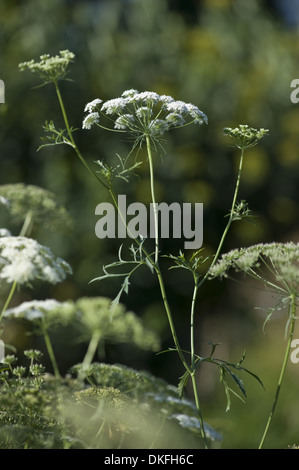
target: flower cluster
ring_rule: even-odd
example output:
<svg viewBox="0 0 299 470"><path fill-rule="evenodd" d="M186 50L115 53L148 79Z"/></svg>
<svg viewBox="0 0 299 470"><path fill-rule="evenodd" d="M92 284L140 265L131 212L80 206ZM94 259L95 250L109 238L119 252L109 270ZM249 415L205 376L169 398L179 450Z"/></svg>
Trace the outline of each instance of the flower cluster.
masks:
<svg viewBox="0 0 299 470"><path fill-rule="evenodd" d="M88 369L83 371L89 381L101 389L111 387L132 398L138 412L138 406L141 402L144 411L149 410L152 414L155 410L160 414L170 423L174 423L180 427L196 433L196 438L198 441L198 432L200 428L200 422L198 418L196 408L191 400L187 399L180 399L177 389L163 380L152 375L145 371L136 371L129 367L118 364L109 365L104 363L93 362ZM216 444L221 440L220 434L204 422L205 431L208 439ZM77 365L72 368L71 372L75 375L79 375L82 370L82 365ZM82 399L84 394L81 394Z"/></svg>
<svg viewBox="0 0 299 470"><path fill-rule="evenodd" d="M258 130L247 125L238 125L240 126L233 129L229 127L224 128L224 134L230 136L233 140L236 146L241 149L247 149L251 148L257 144L270 130L262 128Z"/></svg>
<svg viewBox="0 0 299 470"><path fill-rule="evenodd" d="M65 208L57 202L53 193L49 191L34 185L27 185L20 183L13 184L5 184L0 186L0 200L7 200L6 206L16 223L23 223L27 215L31 214L32 222L41 225L48 230L54 230L61 227L62 221L64 227L72 228L72 218Z"/></svg>
<svg viewBox="0 0 299 470"><path fill-rule="evenodd" d="M60 258L55 258L52 252L48 247L41 245L35 240L25 237L13 237L0 237L0 279L5 279L8 283L15 282L19 284L28 283L37 279L49 282L55 284L64 280L67 274L71 274L72 270L69 264Z"/></svg>
<svg viewBox="0 0 299 470"><path fill-rule="evenodd" d="M50 56L50 54L45 54L40 56L40 61L36 63L33 59L29 61L18 64L21 71L27 70L27 69L39 75L45 83L56 82L60 79L64 78L66 74L67 68L70 62L74 59L75 55L68 50L62 50L59 55L54 56Z"/></svg>
<svg viewBox="0 0 299 470"><path fill-rule="evenodd" d="M226 277L230 269L237 271L241 271L253 275L258 271L266 268L274 277L277 283L281 286L288 292L293 292L299 295L299 268L298 264L299 256L299 245L293 242L283 243L274 243L258 244L254 245L247 248L235 249L223 255L215 265L210 268L209 274L210 278L221 277ZM262 276L260 279L263 280Z"/></svg>
<svg viewBox="0 0 299 470"><path fill-rule="evenodd" d="M90 298L84 297L77 300L73 307L77 310L78 321L81 326L80 328L89 336L98 331L101 340L111 340L119 342L124 342L129 341L144 350L159 350L160 344L158 336L152 331L144 326L141 320L137 317L135 313L126 310L122 304L117 304L116 308L111 313L111 300L104 297L98 297Z"/></svg>
<svg viewBox="0 0 299 470"><path fill-rule="evenodd" d="M85 107L84 111L88 113L83 121L82 129L89 129L94 125L101 127L100 122L100 113L113 120L114 124L114 129L123 132L128 132L138 137L146 136L157 137L162 135L171 128L176 127L181 127L193 123L200 124L208 122L207 116L196 106L192 104L174 100L171 96L161 95L155 92L148 91L140 92L134 89L130 89L122 93L121 97L112 99L104 102L100 99L96 99L88 103Z"/></svg>
<svg viewBox="0 0 299 470"><path fill-rule="evenodd" d="M9 208L10 205L8 200L3 196L0 193L0 204L4 205L5 207Z"/></svg>
<svg viewBox="0 0 299 470"><path fill-rule="evenodd" d="M4 228L0 228L0 237L7 237L12 236L10 231L8 229Z"/></svg>
<svg viewBox="0 0 299 470"><path fill-rule="evenodd" d="M111 300L104 297L98 297L88 298L83 297L73 301L68 301L60 302L54 299L38 300L28 301L5 311L3 317L13 319L24 319L38 327L42 320L45 324L50 325L60 323L65 325L70 324L79 331L81 338L89 340L94 333L97 333L102 341L108 340L120 343L125 342L133 344L141 349L157 351L160 346L160 341L157 335L152 331L143 325L142 321L132 312L127 311L122 304L118 304L111 316Z"/></svg>
<svg viewBox="0 0 299 470"><path fill-rule="evenodd" d="M34 300L25 302L15 307L9 309L4 312L3 317L13 319L24 319L31 322L45 318L50 312L60 309L61 310L62 304L54 299L48 299L44 300Z"/></svg>

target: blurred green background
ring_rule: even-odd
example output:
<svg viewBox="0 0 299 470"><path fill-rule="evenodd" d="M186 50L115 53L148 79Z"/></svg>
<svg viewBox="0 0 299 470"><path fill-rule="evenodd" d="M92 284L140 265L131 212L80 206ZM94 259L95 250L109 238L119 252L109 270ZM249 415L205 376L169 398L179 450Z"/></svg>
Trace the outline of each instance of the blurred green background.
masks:
<svg viewBox="0 0 299 470"><path fill-rule="evenodd" d="M222 133L223 127L243 124L270 129L270 135L246 155L240 198L246 199L256 218L253 225L245 222L234 224L224 249L270 241L298 241L299 166L298 161L299 127L299 106L290 101L290 82L298 76L299 43L298 12L288 10L294 2L230 0L96 0L92 1L68 0L2 0L0 6L0 77L5 83L6 104L0 104L0 184L20 182L37 185L54 192L73 215L75 227L68 232L63 225L53 231L39 229L35 236L73 266L74 276L61 285L21 291L15 298L15 303L33 298L55 297L59 300L98 295L114 297L118 290L118 283L105 282L89 284L90 280L102 274L102 265L115 259L119 245L118 240L97 240L94 230L97 219L94 213L97 203L109 201L108 195L88 174L69 147L55 146L38 151L44 121L53 119L57 127L64 126L53 86L36 88L40 83L35 75L19 72L18 64L46 53L55 54L64 49L74 51L76 58L68 77L73 80L60 83L71 125L77 128L77 142L90 164L99 158L112 163L116 153L127 155L129 144L111 133L81 130L85 104L97 97L104 100L120 96L125 89L152 90L197 105L209 118L209 126L193 126L171 132L167 135L166 156L156 161L158 197L161 202L200 202L204 203L204 246L208 253L214 252L225 224L225 215L229 211L235 182L238 155ZM209 369L200 371L198 382L206 421L224 433L224 448L248 448L257 446L271 405L284 348L284 317L273 320L263 334L262 330L263 316L253 308L269 301L259 291L227 282L206 283L201 293L196 322L196 341L201 355L208 351L208 342L221 343L217 352L224 359L237 362L246 348L247 352L246 366L259 375L265 384L265 391L247 377L248 398L245 405L234 398L231 412L225 414L225 400L216 372ZM121 297L123 302L161 335L163 347L170 347L172 343L156 280L146 270L134 278L128 296ZM267 447L279 448L299 443L299 383L299 365L290 364ZM104 360L146 369L174 384L183 371L175 355L154 356L137 352L128 346L107 345ZM192 292L192 279L181 270L168 272L167 285L170 302L175 309L175 321L184 346L188 349L190 296ZM148 169L145 161L140 171L141 185L137 179L119 187L120 194L126 193L131 201L149 202ZM66 368L78 359L70 344L66 355L64 337L61 341L61 355ZM182 245L169 239L162 244L163 252L177 254ZM19 228L11 226L12 232L16 234Z"/></svg>

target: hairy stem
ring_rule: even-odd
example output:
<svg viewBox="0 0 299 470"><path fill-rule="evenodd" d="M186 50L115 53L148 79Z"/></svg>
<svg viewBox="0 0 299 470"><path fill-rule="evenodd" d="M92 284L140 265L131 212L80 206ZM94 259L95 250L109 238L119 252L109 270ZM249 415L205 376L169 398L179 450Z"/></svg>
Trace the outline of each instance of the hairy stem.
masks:
<svg viewBox="0 0 299 470"><path fill-rule="evenodd" d="M262 448L266 439L271 422L276 408L280 392L284 376L287 364L289 357L294 331L296 318L295 315L296 311L296 307L295 294L291 294L290 297L289 311L290 325L289 336L286 348L282 365L278 381L274 398L272 406L265 428L262 438L259 445L258 449Z"/></svg>

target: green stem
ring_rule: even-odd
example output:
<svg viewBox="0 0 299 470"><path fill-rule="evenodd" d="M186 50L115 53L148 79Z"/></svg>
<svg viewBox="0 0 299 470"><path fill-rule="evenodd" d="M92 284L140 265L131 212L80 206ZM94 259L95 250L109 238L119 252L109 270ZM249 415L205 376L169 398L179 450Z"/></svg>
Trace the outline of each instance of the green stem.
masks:
<svg viewBox="0 0 299 470"><path fill-rule="evenodd" d="M86 161L79 149L74 139L73 134L70 127L62 97L57 82L54 82L56 92L59 102L65 124L71 144L80 160L91 174L108 190L115 206L128 232L127 224L126 224L122 214L119 209L117 201L110 182L106 185L97 175L89 166ZM143 251L151 263L153 264L151 257L144 248L145 247L141 246ZM133 238L139 246L141 245L138 239L136 239L130 234L131 238Z"/></svg>
<svg viewBox="0 0 299 470"><path fill-rule="evenodd" d="M186 370L187 370L191 375L192 371L185 358L180 346L176 331L174 324L172 315L170 307L168 301L165 288L162 274L159 268L156 267L156 273L158 278L161 294L168 320L171 332L174 342L176 349L183 364Z"/></svg>
<svg viewBox="0 0 299 470"><path fill-rule="evenodd" d="M97 331L92 334L87 351L84 358L83 363L83 369L86 370L90 365L93 359L95 353L98 347L100 339L101 334Z"/></svg>
<svg viewBox="0 0 299 470"><path fill-rule="evenodd" d="M9 294L3 307L0 316L0 322L1 322L5 311L6 311L15 291L17 284L17 283L18 282L14 281L11 287Z"/></svg>
<svg viewBox="0 0 299 470"><path fill-rule="evenodd" d="M232 222L233 222L234 210L236 202L239 189L240 182L244 156L244 148L241 149L241 154L239 164L237 179L233 198L230 214L228 222L223 233L219 244L215 255L210 267L212 267L216 262L218 258L220 253L227 234ZM202 279L206 279L208 275L208 272L205 277Z"/></svg>
<svg viewBox="0 0 299 470"><path fill-rule="evenodd" d="M158 216L156 200L155 195L154 183L154 179L153 162L151 148L150 139L148 135L147 134L146 139L147 151L148 155L150 174L150 179L151 197L153 205L154 216L155 236L155 261L156 265L158 263L159 249L159 244L158 233L159 229L158 224Z"/></svg>
<svg viewBox="0 0 299 470"><path fill-rule="evenodd" d="M158 226L158 215L155 195L153 162L150 141L149 136L146 136L146 141L150 172L150 181L151 195L154 213L155 233L155 264L154 266L156 271L165 308L171 332L175 346L181 361L185 368L191 376L193 390L197 409L201 426L201 435L203 439L205 448L208 448L207 438L205 433L204 424L197 389L195 377L195 367L190 367L185 358L180 346L173 320L171 310L167 298L162 274L158 264L159 251ZM193 352L192 357L194 363L194 340L191 345ZM194 336L192 331L192 337Z"/></svg>
<svg viewBox="0 0 299 470"><path fill-rule="evenodd" d="M74 139L73 136L68 120L67 115L63 101L58 84L55 80L54 84L56 92L59 102L63 117L66 128L70 141L70 142L76 153L79 158L83 164L92 175L106 187L104 184L94 171L90 168L85 159L78 148Z"/></svg>
<svg viewBox="0 0 299 470"><path fill-rule="evenodd" d="M190 342L191 360L191 364L192 370L195 370L195 354L194 333L194 327L195 309L196 301L198 290L198 281L197 276L194 275L194 286L192 300L191 304L190 325Z"/></svg>
<svg viewBox="0 0 299 470"><path fill-rule="evenodd" d="M198 402L196 404L200 414L200 420L202 420L196 385L195 380L195 356L194 333L194 328L195 308L199 287L204 283L208 276L209 270L199 283L198 277L194 274L194 286L191 306L190 323L190 339L191 359L191 363L192 375L191 373L193 387L195 398ZM221 238L215 255L213 260L211 264L211 268L215 264L218 258L230 227L233 220L233 215L239 189L240 182L244 156L244 149L242 149L239 164L237 179L235 187L229 219ZM204 437L205 435L203 425L203 420L201 426ZM207 442L205 437L204 441Z"/></svg>
<svg viewBox="0 0 299 470"><path fill-rule="evenodd" d="M161 293L169 324L173 340L180 359L186 370L189 374L192 381L192 385L195 401L196 406L198 413L201 426L201 434L206 450L208 447L207 439L204 427L204 423L200 405L195 377L194 351L193 348L192 366L190 367L185 358L180 346L173 320L172 314L169 305L166 294L163 278L160 270L158 266L154 266L156 271L160 287ZM192 341L193 347L194 349L194 344Z"/></svg>
<svg viewBox="0 0 299 470"><path fill-rule="evenodd" d="M218 258L225 240L227 234L233 220L233 215L238 193L239 189L240 182L244 156L244 149L242 149L240 158L237 178L232 203L229 219L221 238L215 255L211 264L210 268L215 264ZM191 311L191 321L190 319L191 327L191 356L192 364L194 364L194 312L198 291L200 286L204 283L208 276L210 270L208 270L199 283L197 276L194 276L194 288L192 300Z"/></svg>
<svg viewBox="0 0 299 470"><path fill-rule="evenodd" d="M173 320L172 315L167 298L162 274L158 266L159 249L158 232L158 217L154 186L154 178L153 161L150 140L149 136L146 136L146 140L150 171L150 176L151 194L154 211L155 233L155 260L154 262L142 245L142 250L145 254L157 273L161 293L174 343L182 363L191 376L196 404L199 414L201 425L201 432L206 446L208 446L203 423L194 375L194 370L188 364L181 349L178 339ZM121 214L113 191L111 185L106 186L90 168L78 148L74 140L68 121L62 98L57 82L54 82L63 117L70 141L77 155L88 171L94 175L98 180L102 184L108 189L117 210L123 220L122 214ZM94 335L91 339L88 350L83 362L86 366L92 358L98 344L99 339ZM194 342L193 345L193 363L194 361ZM136 239L134 240L140 245L139 241ZM193 305L195 304L195 299Z"/></svg>
<svg viewBox="0 0 299 470"><path fill-rule="evenodd" d="M208 449L208 444L206 435L204 427L204 422L201 410L197 389L196 379L195 374L195 370L191 373L191 377L193 389L195 399L196 407L198 412L200 424L201 425L200 429L201 433L201 436L204 442L204 445L205 449Z"/></svg>
<svg viewBox="0 0 299 470"><path fill-rule="evenodd" d="M129 229L125 219L119 207L114 191L113 191L111 183L109 183L108 190L111 198L119 216L120 216L122 222L126 228L126 231L130 237L131 238L132 238L141 249L152 266L155 267L155 264L151 256L148 252L144 247L142 243L137 239L139 238L135 238L132 233Z"/></svg>
<svg viewBox="0 0 299 470"><path fill-rule="evenodd" d="M218 258L230 227L233 220L233 216L239 188L244 157L244 149L242 149L240 158L237 178L232 203L229 219L221 238L215 255L211 264L210 268L215 264ZM204 283L208 276L209 269L200 281L198 281L198 277L194 275L194 287L191 308L190 324L191 340L191 363L193 367L194 365L194 314L195 308L199 287Z"/></svg>
<svg viewBox="0 0 299 470"><path fill-rule="evenodd" d="M33 221L33 215L32 211L29 211L26 215L21 231L20 230L19 236L26 236L31 233L30 232L32 227Z"/></svg>
<svg viewBox="0 0 299 470"><path fill-rule="evenodd" d="M146 142L149 162L150 172L150 178L151 196L154 209L155 236L155 262L154 267L158 278L160 289L168 320L173 339L177 350L181 360L187 370L191 373L191 369L186 361L180 346L174 324L170 308L167 297L164 283L162 274L158 264L159 249L158 232L158 215L156 206L156 202L154 184L154 178L153 161L151 149L150 139L148 135L146 137Z"/></svg>
<svg viewBox="0 0 299 470"><path fill-rule="evenodd" d="M259 450L263 447L268 431L274 414L278 400L282 384L286 368L289 357L294 331L296 318L295 314L296 312L296 306L295 295L291 293L290 300L290 308L289 306L290 312L289 311L290 319L290 329L289 336L285 353L284 358L281 369L272 406L265 428L263 435L258 448Z"/></svg>
<svg viewBox="0 0 299 470"><path fill-rule="evenodd" d="M55 356L51 341L47 330L45 326L43 324L43 333L44 339L46 346L54 372L55 378L59 380L60 378L60 374Z"/></svg>

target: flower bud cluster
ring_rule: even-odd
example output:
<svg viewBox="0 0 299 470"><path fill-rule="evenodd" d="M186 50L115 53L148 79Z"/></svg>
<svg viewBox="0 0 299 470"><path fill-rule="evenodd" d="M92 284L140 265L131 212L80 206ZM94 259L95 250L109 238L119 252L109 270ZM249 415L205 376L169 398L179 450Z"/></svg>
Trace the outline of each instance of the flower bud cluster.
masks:
<svg viewBox="0 0 299 470"><path fill-rule="evenodd" d="M258 130L247 125L240 125L233 129L229 127L224 128L224 134L230 136L233 140L236 146L241 149L248 149L256 145L261 139L263 137L268 134L269 130L262 128Z"/></svg>
<svg viewBox="0 0 299 470"><path fill-rule="evenodd" d="M33 59L29 61L21 63L19 65L20 70L23 71L28 69L34 73L36 73L42 78L45 83L54 82L65 77L66 71L69 64L74 58L76 56L68 50L62 50L59 55L54 56L50 56L50 54L44 54L40 56L40 61L36 63Z"/></svg>

